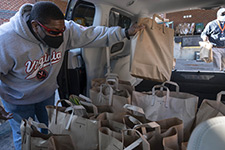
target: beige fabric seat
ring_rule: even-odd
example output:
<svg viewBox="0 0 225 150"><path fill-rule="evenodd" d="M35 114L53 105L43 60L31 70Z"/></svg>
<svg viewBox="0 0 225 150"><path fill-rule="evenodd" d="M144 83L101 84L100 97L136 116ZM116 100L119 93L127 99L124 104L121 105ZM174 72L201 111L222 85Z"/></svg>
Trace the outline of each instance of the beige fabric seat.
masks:
<svg viewBox="0 0 225 150"><path fill-rule="evenodd" d="M187 150L225 150L225 117L223 116L219 116L221 117L215 117L203 122L196 127L192 133L190 138L188 144Z"/></svg>

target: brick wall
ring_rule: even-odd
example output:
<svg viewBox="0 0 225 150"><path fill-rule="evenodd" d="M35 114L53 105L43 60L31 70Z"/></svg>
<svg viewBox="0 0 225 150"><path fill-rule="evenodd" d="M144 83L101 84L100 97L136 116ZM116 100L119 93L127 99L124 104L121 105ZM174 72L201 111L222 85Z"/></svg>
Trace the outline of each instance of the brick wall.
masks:
<svg viewBox="0 0 225 150"><path fill-rule="evenodd" d="M195 9L197 10L190 10L177 12L171 13L167 13L166 16L169 20L174 22L174 27L178 27L176 26L180 23L203 23L204 25L204 26L209 22L215 19L216 19L216 14L218 10L219 9L205 10ZM191 15L190 19L189 17L184 18L184 16L189 16Z"/></svg>
<svg viewBox="0 0 225 150"><path fill-rule="evenodd" d="M0 25L4 23L4 22L8 22L11 17L15 14L24 3L33 3L36 1L32 0L1 0L0 3Z"/></svg>
<svg viewBox="0 0 225 150"><path fill-rule="evenodd" d="M16 13L23 4L28 3L32 3L32 4L39 1L45 1L43 0L0 0L0 25L4 23L4 22L8 22L11 17ZM59 8L63 11L61 12L65 13L67 4L67 1L65 0L49 0L51 1L55 3L55 4L59 6Z"/></svg>

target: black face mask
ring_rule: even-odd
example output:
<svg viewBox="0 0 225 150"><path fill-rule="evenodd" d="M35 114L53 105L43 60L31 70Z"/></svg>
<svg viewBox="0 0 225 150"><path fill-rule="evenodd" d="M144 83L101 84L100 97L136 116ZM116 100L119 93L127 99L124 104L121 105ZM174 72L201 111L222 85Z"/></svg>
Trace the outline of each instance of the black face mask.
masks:
<svg viewBox="0 0 225 150"><path fill-rule="evenodd" d="M42 39L49 47L56 48L60 47L61 43L62 45L63 40L63 36L64 35L60 36L53 37L45 34L45 37Z"/></svg>

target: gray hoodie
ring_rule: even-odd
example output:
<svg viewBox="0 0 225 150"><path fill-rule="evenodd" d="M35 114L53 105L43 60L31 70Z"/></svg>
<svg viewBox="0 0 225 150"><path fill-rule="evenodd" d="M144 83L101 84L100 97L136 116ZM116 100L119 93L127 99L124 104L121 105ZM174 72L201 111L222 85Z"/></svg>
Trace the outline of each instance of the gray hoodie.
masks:
<svg viewBox="0 0 225 150"><path fill-rule="evenodd" d="M38 40L34 36L27 25L28 18L33 5L31 4L25 4L20 9L10 20L11 21L0 26L0 91L0 95L2 99L12 104L22 105L27 104L32 104L40 102L51 96L58 87L56 79L62 63L65 51L69 49L84 47L104 47L122 40L125 36L124 29L117 27L108 28L103 26L86 28L79 25L72 21L65 21L66 29L64 33L64 41L58 49L51 48L50 50Z"/></svg>

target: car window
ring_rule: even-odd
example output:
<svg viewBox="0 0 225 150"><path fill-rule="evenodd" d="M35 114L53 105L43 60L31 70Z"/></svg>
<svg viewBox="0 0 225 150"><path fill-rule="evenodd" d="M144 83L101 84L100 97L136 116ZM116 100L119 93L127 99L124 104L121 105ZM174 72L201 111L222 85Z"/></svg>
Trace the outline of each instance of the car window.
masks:
<svg viewBox="0 0 225 150"><path fill-rule="evenodd" d="M213 72L218 70L219 69L213 67L213 63L212 62L208 63L200 59L200 52L201 48L199 44L200 41L202 41L201 36L201 34L204 28L207 24L209 22L216 18L216 13L218 11L213 9L211 10L194 9L188 10L190 9L186 10L166 13L165 14L166 18L170 21L174 21L174 70L180 71L201 72Z"/></svg>
<svg viewBox="0 0 225 150"><path fill-rule="evenodd" d="M95 7L92 3L86 2L82 2L82 1L78 3L75 8L73 12L73 13L72 17L75 22L81 25L86 26L92 26L93 24L94 17L95 13Z"/></svg>
<svg viewBox="0 0 225 150"><path fill-rule="evenodd" d="M109 16L109 27L114 26L119 26L123 28L127 28L129 27L131 23L131 19L127 16L124 14L113 8L114 9L111 9Z"/></svg>
<svg viewBox="0 0 225 150"><path fill-rule="evenodd" d="M131 24L131 18L130 18L124 13L116 9L112 8L110 11L109 16L109 23L108 21L109 27L114 26L119 26L123 28L128 28ZM125 56L129 54L129 50L127 50L123 51L124 46L124 42L122 41L120 42L119 42L115 44L111 47L111 51L110 49L112 55L117 55L117 57L124 56Z"/></svg>

